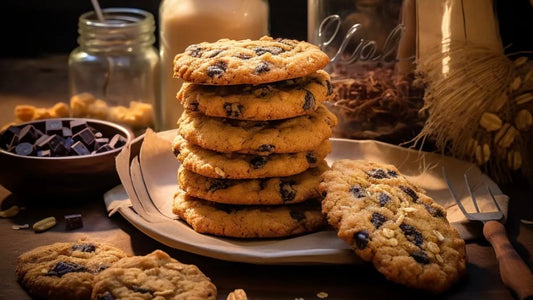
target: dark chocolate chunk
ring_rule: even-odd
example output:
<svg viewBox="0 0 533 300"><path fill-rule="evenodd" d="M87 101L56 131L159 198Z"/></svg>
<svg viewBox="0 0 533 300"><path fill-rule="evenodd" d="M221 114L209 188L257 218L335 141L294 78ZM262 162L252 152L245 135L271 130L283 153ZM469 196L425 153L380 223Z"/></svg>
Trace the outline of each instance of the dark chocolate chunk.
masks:
<svg viewBox="0 0 533 300"><path fill-rule="evenodd" d="M139 286L135 285L133 285L132 284L131 289L136 292L146 294L144 293L152 294L155 292L149 289L143 288Z"/></svg>
<svg viewBox="0 0 533 300"><path fill-rule="evenodd" d="M78 272L82 272L86 271L84 267L80 265L70 262L66 262L60 261L51 269L50 269L46 275L51 276L56 276L60 277L67 273Z"/></svg>
<svg viewBox="0 0 533 300"><path fill-rule="evenodd" d="M258 56L260 56L266 53L269 53L273 55L277 55L285 51L282 48L273 46L274 47L258 47L254 49L254 50Z"/></svg>
<svg viewBox="0 0 533 300"><path fill-rule="evenodd" d="M198 107L199 105L199 103L197 102L191 102L193 103L188 103L187 110L192 111L199 111Z"/></svg>
<svg viewBox="0 0 533 300"><path fill-rule="evenodd" d="M260 146L257 150L259 152L268 152L268 153L272 152L275 148L275 146L270 144L264 144Z"/></svg>
<svg viewBox="0 0 533 300"><path fill-rule="evenodd" d="M408 187L404 186L399 186L400 189L405 193L410 196L413 200L413 202L417 203L419 198L415 191L412 189Z"/></svg>
<svg viewBox="0 0 533 300"><path fill-rule="evenodd" d="M290 210L289 215L290 213L291 218L299 222L305 220L306 216L304 211L296 210Z"/></svg>
<svg viewBox="0 0 533 300"><path fill-rule="evenodd" d="M191 56L194 57L201 57L201 56L203 52L203 48L200 46L196 44L195 44L188 46L186 49L186 53Z"/></svg>
<svg viewBox="0 0 533 300"><path fill-rule="evenodd" d="M2 133L1 138L1 142L4 147L9 148L9 146L14 144L15 140L18 139L18 136L21 130L18 126L11 125Z"/></svg>
<svg viewBox="0 0 533 300"><path fill-rule="evenodd" d="M216 76L220 76L226 72L226 70L227 66L225 62L221 61L217 61L214 65L208 67L207 70L207 75L212 78Z"/></svg>
<svg viewBox="0 0 533 300"><path fill-rule="evenodd" d="M87 148L81 141L78 141L74 143L70 148L71 153L81 156L82 155L89 155L90 153L90 152Z"/></svg>
<svg viewBox="0 0 533 300"><path fill-rule="evenodd" d="M382 226L382 224L386 222L388 219L384 216L378 213L373 213L371 218L371 222L375 227L376 229Z"/></svg>
<svg viewBox="0 0 533 300"><path fill-rule="evenodd" d="M51 136L44 134L36 140L35 139L34 145L37 150L45 149L49 149L49 144L48 146L49 141L51 138Z"/></svg>
<svg viewBox="0 0 533 300"><path fill-rule="evenodd" d="M73 134L75 134L85 129L86 128L88 128L88 125L86 121L81 119L77 120L71 120L69 125L71 130Z"/></svg>
<svg viewBox="0 0 533 300"><path fill-rule="evenodd" d="M420 231L419 231L413 226L403 223L399 226L402 231L408 240L418 246L421 246L423 242L423 237Z"/></svg>
<svg viewBox="0 0 533 300"><path fill-rule="evenodd" d="M416 262L423 264L427 264L430 262L428 257L426 253L423 251L416 251L412 253L411 254L410 256L414 258Z"/></svg>
<svg viewBox="0 0 533 300"><path fill-rule="evenodd" d="M255 69L255 74L260 74L268 72L271 70L271 67L269 63L265 62L261 62Z"/></svg>
<svg viewBox="0 0 533 300"><path fill-rule="evenodd" d="M71 248L73 251L88 252L86 253L94 252L96 251L96 247L92 244L86 243L84 244L76 244L71 247ZM66 215L65 218L66 220Z"/></svg>
<svg viewBox="0 0 533 300"><path fill-rule="evenodd" d="M38 131L33 125L25 125L20 131L18 135L18 141L19 143L26 142L32 143L42 135L42 132Z"/></svg>
<svg viewBox="0 0 533 300"><path fill-rule="evenodd" d="M386 173L383 169L371 169L367 174L371 177L377 179L381 179L388 178L388 177Z"/></svg>
<svg viewBox="0 0 533 300"><path fill-rule="evenodd" d="M61 133L64 138L71 137L73 134L71 129L66 127L62 127L62 131Z"/></svg>
<svg viewBox="0 0 533 300"><path fill-rule="evenodd" d="M65 140L60 136L56 135L52 135L50 140L48 142L49 149L51 150L53 156L64 156L68 154L69 150L65 144Z"/></svg>
<svg viewBox="0 0 533 300"><path fill-rule="evenodd" d="M384 193L380 193L378 197L380 205L381 206L385 206L390 200L391 199L390 196Z"/></svg>
<svg viewBox="0 0 533 300"><path fill-rule="evenodd" d="M38 150L37 152L37 156L40 157L50 157L51 155L51 150L47 149L48 150Z"/></svg>
<svg viewBox="0 0 533 300"><path fill-rule="evenodd" d="M369 242L370 238L368 231L362 230L355 233L354 234L353 238L355 242L356 247L361 250L366 248Z"/></svg>
<svg viewBox="0 0 533 300"><path fill-rule="evenodd" d="M310 91L306 90L305 91L305 97L303 107L304 111L305 110L313 109L314 108L316 104L316 100L314 96Z"/></svg>
<svg viewBox="0 0 533 300"><path fill-rule="evenodd" d="M392 170L387 170L388 177L389 176L394 178L398 177L398 176L397 172L396 172Z"/></svg>
<svg viewBox="0 0 533 300"><path fill-rule="evenodd" d="M105 145L109 143L109 138L96 138L95 140L94 149L96 150Z"/></svg>
<svg viewBox="0 0 533 300"><path fill-rule="evenodd" d="M86 128L74 134L72 137L75 141L81 141L86 147L91 148L93 147L95 141L95 137L93 132L90 128Z"/></svg>
<svg viewBox="0 0 533 300"><path fill-rule="evenodd" d="M113 148L107 144L103 145L94 151L95 153L99 153L106 152L112 150L113 150Z"/></svg>
<svg viewBox="0 0 533 300"><path fill-rule="evenodd" d="M424 204L425 207L428 212L434 217L443 217L445 216L444 212L440 209L432 206L428 204Z"/></svg>
<svg viewBox="0 0 533 300"><path fill-rule="evenodd" d="M296 191L293 186L293 185L297 183L293 181L289 181L281 180L279 186L279 191L283 202L293 201L296 196Z"/></svg>
<svg viewBox="0 0 533 300"><path fill-rule="evenodd" d="M115 149L119 148L125 145L127 141L127 139L123 136L119 134L115 134L111 139L109 143L109 146Z"/></svg>
<svg viewBox="0 0 533 300"><path fill-rule="evenodd" d="M355 197L358 198L362 198L366 196L365 190L361 187L357 185L356 186L352 186L349 188L349 192Z"/></svg>
<svg viewBox="0 0 533 300"><path fill-rule="evenodd" d="M312 151L311 151L306 154L306 159L308 163L313 164L317 162L318 161L316 155L315 157L315 153Z"/></svg>
<svg viewBox="0 0 533 300"><path fill-rule="evenodd" d="M255 169L259 169L265 166L268 161L268 158L265 156L254 156L250 161L250 165Z"/></svg>
<svg viewBox="0 0 533 300"><path fill-rule="evenodd" d="M223 107L226 112L226 116L229 117L237 118L241 116L242 114L242 110L244 107L244 106L237 103L224 103Z"/></svg>
<svg viewBox="0 0 533 300"><path fill-rule="evenodd" d="M15 152L17 155L21 155L25 156L32 155L34 152L34 148L32 144L27 142L21 142L23 143L19 143L15 148Z"/></svg>
<svg viewBox="0 0 533 300"><path fill-rule="evenodd" d="M71 214L69 215L65 215L64 217L66 225L66 228L70 230L73 229L75 229L83 227L83 222L81 214ZM88 251L83 251L86 252Z"/></svg>
<svg viewBox="0 0 533 300"><path fill-rule="evenodd" d="M112 294L106 291L104 294L98 294L97 296L97 300L115 300L115 299Z"/></svg>
<svg viewBox="0 0 533 300"><path fill-rule="evenodd" d="M63 131L63 125L61 120L57 119L50 119L45 121L45 133L48 135L54 135L52 134L62 135Z"/></svg>
<svg viewBox="0 0 533 300"><path fill-rule="evenodd" d="M210 184L208 188L207 189L208 192L214 192L218 190L227 189L230 185L227 180L212 179L209 183Z"/></svg>

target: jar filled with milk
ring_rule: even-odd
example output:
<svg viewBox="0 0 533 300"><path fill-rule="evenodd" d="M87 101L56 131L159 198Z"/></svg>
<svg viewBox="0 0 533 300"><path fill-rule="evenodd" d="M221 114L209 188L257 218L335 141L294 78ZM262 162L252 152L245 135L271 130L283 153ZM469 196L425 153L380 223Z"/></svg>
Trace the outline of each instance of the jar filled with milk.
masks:
<svg viewBox="0 0 533 300"><path fill-rule="evenodd" d="M176 99L176 95L181 85L181 81L173 77L173 60L176 54L183 52L188 45L203 42L213 42L219 39L226 38L238 40L243 39L257 39L268 34L269 9L267 0L163 0L160 5L160 54L162 67L161 82L161 98L157 110L160 130L176 128L176 123L184 108Z"/></svg>

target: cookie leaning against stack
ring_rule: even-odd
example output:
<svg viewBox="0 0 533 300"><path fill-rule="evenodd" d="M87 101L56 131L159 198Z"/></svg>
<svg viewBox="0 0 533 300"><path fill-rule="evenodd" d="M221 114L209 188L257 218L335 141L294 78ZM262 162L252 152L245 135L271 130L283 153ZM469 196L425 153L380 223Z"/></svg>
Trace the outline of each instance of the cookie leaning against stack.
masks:
<svg viewBox="0 0 533 300"><path fill-rule="evenodd" d="M174 197L173 212L199 232L223 236L246 238L263 238L280 237L316 231L326 223L320 209L318 187L322 172L329 168L324 160L331 150L329 138L338 119L321 104L332 96L332 89L329 74L321 70L329 61L329 57L314 45L301 41L264 37L259 40L235 40L224 39L211 43L205 42L189 46L174 59L174 76L185 81L176 97L185 109L178 122L178 134L173 143L173 150L181 164L178 174L179 190Z"/></svg>
<svg viewBox="0 0 533 300"><path fill-rule="evenodd" d="M325 197L322 203L322 210L327 216L328 221L338 232L338 236L347 242L363 260L372 262L378 271L382 273L390 280L410 287L437 292L441 292L449 288L466 274L466 257L465 242L460 237L456 229L450 225L446 218L446 210L425 194L423 190L409 181L392 165L380 164L363 160L353 160L345 159L334 162L330 170L324 172L320 189Z"/></svg>

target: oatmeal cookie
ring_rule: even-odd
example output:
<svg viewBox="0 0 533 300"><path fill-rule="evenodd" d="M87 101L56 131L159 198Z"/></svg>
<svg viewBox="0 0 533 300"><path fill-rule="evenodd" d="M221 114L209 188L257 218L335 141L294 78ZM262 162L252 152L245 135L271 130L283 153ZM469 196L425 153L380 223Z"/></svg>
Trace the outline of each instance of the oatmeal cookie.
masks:
<svg viewBox="0 0 533 300"><path fill-rule="evenodd" d="M223 118L215 118L206 116L199 112L184 111L178 122L178 133L189 142L206 149L224 153L234 152L263 155L274 153L289 153L310 151L317 148L323 141L331 136L331 128L337 124L337 117L321 104L318 109L306 115L288 119L269 121L245 121Z"/></svg>
<svg viewBox="0 0 533 300"><path fill-rule="evenodd" d="M296 175L284 177L273 177L258 179L220 179L205 177L190 171L181 166L178 172L178 180L180 188L192 196L220 203L240 205L266 205L289 204L302 202L310 198L319 198L318 187L322 173L329 168L326 162L322 161L317 168L312 168L302 173Z"/></svg>
<svg viewBox="0 0 533 300"><path fill-rule="evenodd" d="M178 160L186 169L201 175L214 178L239 179L244 179L288 176L298 174L310 168L316 167L331 151L331 143L328 138L322 142L317 148L309 151L283 154L271 154L266 156L234 153L221 153L204 149L196 145L189 143L178 134L173 141L172 149Z"/></svg>
<svg viewBox="0 0 533 300"><path fill-rule="evenodd" d="M120 259L128 256L123 251L110 245L99 243L82 241L80 242L62 242L38 247L20 255L17 260L16 273L18 282L33 296L45 299L90 299L95 275L110 267Z"/></svg>
<svg viewBox="0 0 533 300"><path fill-rule="evenodd" d="M121 259L111 267L96 276L92 296L92 300L107 299L176 299L217 299L217 287L201 272L197 266L189 264L184 264L171 257L162 250L156 250L151 253L143 256L134 256Z"/></svg>
<svg viewBox="0 0 533 300"><path fill-rule="evenodd" d="M362 259L373 263L377 270L390 280L410 287L437 292L441 292L449 288L466 274L466 260L465 243L456 230L446 219L446 210L425 194L423 190L408 180L392 165L375 163L363 160L354 160L345 159L334 162L331 169L323 173L323 181L320 185L320 190L325 198L322 203L322 211L327 215L328 223L337 229L339 237L348 243Z"/></svg>
<svg viewBox="0 0 533 300"><path fill-rule="evenodd" d="M302 77L325 67L329 62L329 57L315 45L302 41L287 39L276 39L266 36L258 40L238 40L222 39L212 43L205 42L188 46L183 53L177 54L174 60L174 77L198 84L215 85L250 84L254 85Z"/></svg>
<svg viewBox="0 0 533 300"><path fill-rule="evenodd" d="M241 85L219 86L193 84L185 82L177 94L177 99L183 104L184 108L193 111L199 111L209 116L258 121L284 119L302 115L317 109L321 103L331 98L332 88L330 76L324 71L320 70L307 76L260 85Z"/></svg>
<svg viewBox="0 0 533 300"><path fill-rule="evenodd" d="M314 232L326 225L325 219L321 212L319 199L310 199L301 203L287 205L269 206L250 206L222 204L193 197L180 190L174 195L173 212L186 222L196 231L200 233L239 238L268 238L283 237Z"/></svg>

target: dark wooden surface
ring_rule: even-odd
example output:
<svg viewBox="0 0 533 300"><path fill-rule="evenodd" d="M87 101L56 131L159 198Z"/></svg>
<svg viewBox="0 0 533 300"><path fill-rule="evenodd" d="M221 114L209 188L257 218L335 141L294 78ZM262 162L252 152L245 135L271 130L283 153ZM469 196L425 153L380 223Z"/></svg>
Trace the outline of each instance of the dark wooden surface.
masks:
<svg viewBox="0 0 533 300"><path fill-rule="evenodd" d="M513 294L502 284L493 250L484 239L467 243L468 272L467 279L443 295L433 295L409 289L389 282L370 265L347 265L277 266L234 263L204 257L169 248L145 235L119 215L107 217L102 197L81 200L75 194L67 203L59 204L44 203L38 199L19 199L0 187L0 199L5 199L2 205L3 210L13 203L33 202L21 213L13 219L0 219L0 256L2 260L0 267L0 299L31 299L16 281L14 270L18 255L37 246L62 241L71 241L83 238L109 242L132 254L143 255L157 249L162 249L180 261L197 265L214 282L218 289L219 299L224 299L230 291L236 288L244 288L250 299L318 299L317 293L326 292L329 299L513 299ZM49 106L58 101L67 101L66 55L36 59L0 59L0 124L5 124L13 120L13 110L15 105L23 103L41 106ZM512 243L531 269L533 263L533 226L521 223L520 219L533 219L533 192L526 183L516 183L501 187L511 197L507 227ZM47 216L55 216L59 221L58 225L49 231L37 234L30 230L12 230L12 224L31 224ZM83 217L84 228L69 231L64 228L63 215L81 213ZM0 161L0 172L10 172L3 168Z"/></svg>

